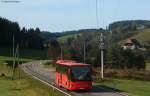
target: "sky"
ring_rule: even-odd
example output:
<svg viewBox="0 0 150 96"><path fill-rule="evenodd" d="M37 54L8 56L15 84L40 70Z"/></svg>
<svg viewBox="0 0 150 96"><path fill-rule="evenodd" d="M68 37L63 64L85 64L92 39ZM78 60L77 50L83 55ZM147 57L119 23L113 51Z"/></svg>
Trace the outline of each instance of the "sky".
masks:
<svg viewBox="0 0 150 96"><path fill-rule="evenodd" d="M40 29L44 31L57 32L67 31L72 30L96 28L101 28L99 27L105 28L111 23L116 21L127 20L140 20L138 19L145 20L150 20L150 8L149 3L150 5L150 0L98 0L98 21L99 23L97 25L96 12L96 0L19 0L22 2L18 3L4 3L0 2L0 16L19 23L20 27L33 28L39 27Z"/></svg>

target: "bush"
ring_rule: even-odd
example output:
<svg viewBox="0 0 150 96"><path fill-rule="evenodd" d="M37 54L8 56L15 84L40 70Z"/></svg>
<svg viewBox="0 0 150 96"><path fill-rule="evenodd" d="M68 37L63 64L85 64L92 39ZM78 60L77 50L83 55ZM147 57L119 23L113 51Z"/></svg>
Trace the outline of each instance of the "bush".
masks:
<svg viewBox="0 0 150 96"><path fill-rule="evenodd" d="M5 77L6 75L3 73L1 73L1 77Z"/></svg>
<svg viewBox="0 0 150 96"><path fill-rule="evenodd" d="M141 51L139 50L123 50L120 46L116 45L115 45L111 46L111 47L107 49L106 58L107 56L105 63L106 61L105 66L106 68L115 69L136 69L140 70L141 69L145 69L145 59Z"/></svg>

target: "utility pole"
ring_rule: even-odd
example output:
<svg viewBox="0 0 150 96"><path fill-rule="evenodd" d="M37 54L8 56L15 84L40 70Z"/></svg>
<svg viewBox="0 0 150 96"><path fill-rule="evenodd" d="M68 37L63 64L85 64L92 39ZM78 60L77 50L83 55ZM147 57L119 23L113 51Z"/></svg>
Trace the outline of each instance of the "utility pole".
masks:
<svg viewBox="0 0 150 96"><path fill-rule="evenodd" d="M19 79L21 78L20 72L21 74L20 70L20 66L19 55L19 44L17 44L16 51L16 56L18 64L17 63L18 69L18 71Z"/></svg>
<svg viewBox="0 0 150 96"><path fill-rule="evenodd" d="M101 77L103 80L104 76L104 41L103 32L101 32L100 35L100 42L98 41L100 44L99 45L101 52ZM98 0L96 0L96 19L97 23L96 21L97 25L97 29L99 26L99 20L98 7ZM101 29L101 31L102 31L102 30ZM98 33L98 35L99 35L99 34Z"/></svg>
<svg viewBox="0 0 150 96"><path fill-rule="evenodd" d="M100 38L100 44L101 56L101 77L103 80L104 76L104 37L102 32L101 31Z"/></svg>
<svg viewBox="0 0 150 96"><path fill-rule="evenodd" d="M84 62L85 64L86 56L86 45L84 40Z"/></svg>
<svg viewBox="0 0 150 96"><path fill-rule="evenodd" d="M14 75L15 63L15 38L13 34L13 59L12 72L12 81L14 79Z"/></svg>

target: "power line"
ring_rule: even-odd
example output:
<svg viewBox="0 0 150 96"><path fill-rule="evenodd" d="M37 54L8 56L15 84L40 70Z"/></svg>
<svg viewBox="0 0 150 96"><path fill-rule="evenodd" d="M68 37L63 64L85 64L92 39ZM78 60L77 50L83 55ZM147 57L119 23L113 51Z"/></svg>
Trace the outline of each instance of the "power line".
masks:
<svg viewBox="0 0 150 96"><path fill-rule="evenodd" d="M0 2L3 3L20 3L22 1L16 0L1 0Z"/></svg>
<svg viewBox="0 0 150 96"><path fill-rule="evenodd" d="M99 21L98 8L98 0L96 0L96 21L97 29L99 26Z"/></svg>
<svg viewBox="0 0 150 96"><path fill-rule="evenodd" d="M14 79L14 75L15 63L15 38L13 34L13 59L12 72L12 81Z"/></svg>

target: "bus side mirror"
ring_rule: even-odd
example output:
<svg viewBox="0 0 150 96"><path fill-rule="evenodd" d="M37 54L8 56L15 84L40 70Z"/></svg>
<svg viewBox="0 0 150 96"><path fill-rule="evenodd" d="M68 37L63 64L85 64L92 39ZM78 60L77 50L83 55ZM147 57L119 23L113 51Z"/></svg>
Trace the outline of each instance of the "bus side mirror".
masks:
<svg viewBox="0 0 150 96"><path fill-rule="evenodd" d="M71 69L68 69L68 74L72 73L71 72Z"/></svg>

